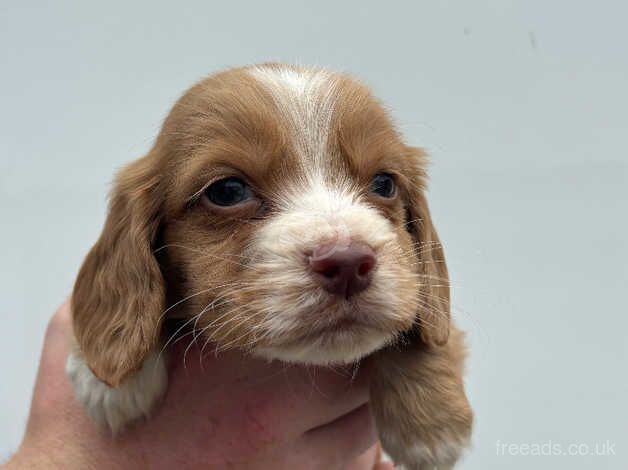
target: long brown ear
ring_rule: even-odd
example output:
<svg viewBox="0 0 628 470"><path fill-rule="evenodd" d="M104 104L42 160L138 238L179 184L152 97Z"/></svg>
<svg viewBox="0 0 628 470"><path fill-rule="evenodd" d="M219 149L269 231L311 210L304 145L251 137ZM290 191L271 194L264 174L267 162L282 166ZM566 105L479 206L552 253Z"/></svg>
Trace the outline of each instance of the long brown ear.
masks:
<svg viewBox="0 0 628 470"><path fill-rule="evenodd" d="M151 157L145 157L127 166L118 174L112 194L107 218L101 236L87 256L80 270L74 287L72 302L74 333L80 349L88 366L99 379L112 386L117 386L130 374L141 366L146 355L155 345L159 338L160 320L165 301L165 290L162 275L157 261L153 254L152 245L158 229L161 200L159 196L159 176L152 169Z"/></svg>
<svg viewBox="0 0 628 470"><path fill-rule="evenodd" d="M427 201L424 194L425 180L425 173L423 169L426 157L424 152L419 149L411 149L412 158L417 167L411 182L410 199L408 206L409 230L413 234L420 278L419 309L418 316L421 338L428 344L442 345L446 343L449 337L450 315L450 294L448 273L443 249L431 218Z"/></svg>

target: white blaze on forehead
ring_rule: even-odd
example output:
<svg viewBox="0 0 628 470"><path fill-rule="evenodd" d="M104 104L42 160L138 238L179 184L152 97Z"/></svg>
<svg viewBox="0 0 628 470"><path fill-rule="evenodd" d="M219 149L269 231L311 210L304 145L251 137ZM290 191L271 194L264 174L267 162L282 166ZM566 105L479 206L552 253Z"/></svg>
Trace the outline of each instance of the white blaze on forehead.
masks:
<svg viewBox="0 0 628 470"><path fill-rule="evenodd" d="M288 131L298 155L310 175L322 176L327 149L328 139L335 101L336 80L332 74L323 70L307 69L299 70L284 66L256 66L248 71L256 80L264 85L271 94L279 111L287 122L289 127Z"/></svg>

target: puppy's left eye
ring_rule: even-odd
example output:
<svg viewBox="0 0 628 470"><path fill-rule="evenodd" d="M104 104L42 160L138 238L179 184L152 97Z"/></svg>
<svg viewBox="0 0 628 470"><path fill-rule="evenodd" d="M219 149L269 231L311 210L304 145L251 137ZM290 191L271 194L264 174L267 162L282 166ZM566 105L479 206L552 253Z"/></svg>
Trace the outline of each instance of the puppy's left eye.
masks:
<svg viewBox="0 0 628 470"><path fill-rule="evenodd" d="M218 206L225 207L237 205L252 198L254 194L248 184L241 179L236 177L229 177L217 181L213 183L206 189L204 193L207 199L212 203Z"/></svg>
<svg viewBox="0 0 628 470"><path fill-rule="evenodd" d="M378 173L372 178L370 185L370 191L376 194L381 197L387 198L391 198L395 196L396 192L396 188L395 181L392 175L385 173Z"/></svg>

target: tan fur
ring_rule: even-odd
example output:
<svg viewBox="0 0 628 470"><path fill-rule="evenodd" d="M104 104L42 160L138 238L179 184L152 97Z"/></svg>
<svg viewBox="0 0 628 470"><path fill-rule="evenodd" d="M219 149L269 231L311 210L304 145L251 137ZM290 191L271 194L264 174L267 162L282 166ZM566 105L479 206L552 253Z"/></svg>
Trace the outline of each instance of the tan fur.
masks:
<svg viewBox="0 0 628 470"><path fill-rule="evenodd" d="M78 276L72 297L74 332L81 351L94 374L104 382L115 386L141 367L144 359L159 337L161 314L164 307L164 284L160 270L151 248L159 222L159 179L152 168L153 162L147 157L130 165L121 172L114 189L108 217L101 236L86 258Z"/></svg>
<svg viewBox="0 0 628 470"><path fill-rule="evenodd" d="M174 106L149 154L123 170L117 179L105 228L80 271L73 294L74 330L82 357L97 379L114 387L126 382L161 343L162 317L185 319L188 328L215 350L238 348L275 359L315 363L351 362L372 353L378 372L372 386L372 405L385 449L399 462L411 469L432 465L448 469L468 441L472 421L462 382L464 350L462 335L450 325L448 277L444 256L424 195L426 157L422 151L405 145L382 107L365 86L346 76L323 71L272 64L223 72L194 85ZM307 267L307 253L324 243L367 242L376 252L377 264L370 287L349 303L327 295L314 281ZM233 175L247 180L256 196L238 207L216 207L203 199L203 190L213 182ZM399 189L395 197L386 200L368 191L370 179L382 170L393 175ZM354 318L356 327L336 332L335 321Z"/></svg>
<svg viewBox="0 0 628 470"><path fill-rule="evenodd" d="M377 368L376 378L371 385L371 409L379 426L382 445L398 464L404 464L408 468L451 468L458 459L461 451L468 446L473 419L473 415L464 391L463 374L464 351L463 334L453 327L448 343L443 346L434 347L415 341L402 348L396 349L390 348L377 354L374 358ZM421 467L417 464L416 457L411 450L418 446L422 454Z"/></svg>

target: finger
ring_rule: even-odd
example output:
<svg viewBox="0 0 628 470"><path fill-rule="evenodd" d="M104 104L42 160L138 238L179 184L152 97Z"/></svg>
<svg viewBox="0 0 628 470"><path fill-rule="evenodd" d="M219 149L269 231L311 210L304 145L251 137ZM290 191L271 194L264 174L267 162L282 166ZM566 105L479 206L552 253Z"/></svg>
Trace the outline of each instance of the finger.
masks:
<svg viewBox="0 0 628 470"><path fill-rule="evenodd" d="M72 333L70 300L66 300L57 310L48 322L44 340L44 353L48 353L63 354L67 353L69 339Z"/></svg>
<svg viewBox="0 0 628 470"><path fill-rule="evenodd" d="M27 434L39 428L39 423L45 423L49 429L52 423L61 427L63 423L78 416L82 418L84 413L79 411L78 404L75 400L71 386L65 374L65 364L70 346L72 334L70 303L67 301L62 304L51 318L46 329L40 361L32 397L29 420L27 427Z"/></svg>
<svg viewBox="0 0 628 470"><path fill-rule="evenodd" d="M293 398L301 403L305 412L301 411L304 426L303 430L308 430L328 424L366 404L369 399L369 385L365 374L352 378L337 371L319 368L314 369L296 368L289 380L293 377L292 383L294 388L292 394Z"/></svg>
<svg viewBox="0 0 628 470"><path fill-rule="evenodd" d="M377 442L377 435L372 417L367 404L362 406L330 423L311 430L303 436L304 445L312 451L325 456L330 460L330 467L352 461L364 453Z"/></svg>
<svg viewBox="0 0 628 470"><path fill-rule="evenodd" d="M50 320L47 327L44 338L44 342L41 355L36 388L41 382L45 382L45 388L58 388L64 386L66 379L63 370L68 352L72 333L71 320L69 301L65 301L59 308Z"/></svg>
<svg viewBox="0 0 628 470"><path fill-rule="evenodd" d="M201 356L199 347L189 339L175 344L170 350L171 354L170 387L174 389L181 383L181 389L192 390L204 397L210 388L216 396L224 392L225 396L219 399L228 402L237 401L243 405L239 407L259 422L272 422L275 432L288 438L301 436L306 431L330 422L366 403L369 397L368 369L364 368L353 375L351 370L334 370L326 368L290 365L262 360L234 351L225 352L218 355L208 354Z"/></svg>

